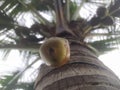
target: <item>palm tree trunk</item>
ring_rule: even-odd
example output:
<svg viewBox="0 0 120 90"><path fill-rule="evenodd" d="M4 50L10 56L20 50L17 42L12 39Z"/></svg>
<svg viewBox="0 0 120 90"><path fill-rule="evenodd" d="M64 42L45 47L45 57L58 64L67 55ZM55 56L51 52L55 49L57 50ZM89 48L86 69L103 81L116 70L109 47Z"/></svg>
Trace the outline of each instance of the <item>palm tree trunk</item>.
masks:
<svg viewBox="0 0 120 90"><path fill-rule="evenodd" d="M85 46L84 46L77 44L71 44L71 57L69 63L61 67L57 68L50 67L43 64L40 69L40 72L37 79L36 78L35 90L120 90L120 81L116 75L107 67L103 64L91 50Z"/></svg>

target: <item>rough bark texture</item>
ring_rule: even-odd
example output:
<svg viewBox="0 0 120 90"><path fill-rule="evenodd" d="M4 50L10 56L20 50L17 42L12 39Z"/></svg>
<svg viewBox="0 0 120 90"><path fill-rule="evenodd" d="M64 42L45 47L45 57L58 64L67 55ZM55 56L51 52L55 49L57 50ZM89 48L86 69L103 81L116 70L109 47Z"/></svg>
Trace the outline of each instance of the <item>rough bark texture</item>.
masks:
<svg viewBox="0 0 120 90"><path fill-rule="evenodd" d="M69 63L61 67L57 68L49 67L45 65L42 65L40 69L40 72L36 81L35 88L35 90L120 90L120 81L116 75L100 61L99 61L97 57L91 50L86 47L75 44L73 45L71 45L71 57Z"/></svg>

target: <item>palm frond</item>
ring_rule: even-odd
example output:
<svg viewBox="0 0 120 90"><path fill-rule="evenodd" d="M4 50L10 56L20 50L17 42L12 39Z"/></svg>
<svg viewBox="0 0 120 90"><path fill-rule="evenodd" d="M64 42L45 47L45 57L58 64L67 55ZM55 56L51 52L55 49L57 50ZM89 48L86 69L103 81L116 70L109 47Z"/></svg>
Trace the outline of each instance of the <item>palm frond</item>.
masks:
<svg viewBox="0 0 120 90"><path fill-rule="evenodd" d="M114 17L120 17L120 4L119 0L113 0L115 1L111 2L110 6L108 8L110 15Z"/></svg>
<svg viewBox="0 0 120 90"><path fill-rule="evenodd" d="M34 90L34 82L30 83L26 83L22 82L24 83L20 83L16 85L15 86L16 89L29 90Z"/></svg>
<svg viewBox="0 0 120 90"><path fill-rule="evenodd" d="M2 50L2 55L1 59L3 60L7 60L8 57L11 51L12 50Z"/></svg>
<svg viewBox="0 0 120 90"><path fill-rule="evenodd" d="M83 5L86 1L87 0L83 0L83 2L82 0L79 6L78 5L72 17L72 20L76 20L80 15L79 16L79 12ZM77 2L76 5L78 4Z"/></svg>
<svg viewBox="0 0 120 90"><path fill-rule="evenodd" d="M17 88L23 88L23 89L27 87L27 88L31 88L29 87L28 87L25 85L22 86L22 84L25 82L21 82L19 81L23 74L31 67L33 66L31 65L33 65L40 59L38 58L31 63L26 66L26 68L24 68L24 70L16 72L9 76L9 75L4 76L4 77L0 82L1 86L2 85L1 89L4 90L9 90L7 89L11 90ZM32 85L28 83L30 83L31 82L26 82L29 84L27 85ZM34 78L36 77L35 75ZM28 58L27 57L27 59L28 59ZM29 78L30 78L30 77L29 76ZM4 80L4 78L5 78L5 79Z"/></svg>
<svg viewBox="0 0 120 90"><path fill-rule="evenodd" d="M72 19L75 11L76 11L77 7L77 3L75 2L70 2L70 18L72 21L71 17Z"/></svg>
<svg viewBox="0 0 120 90"><path fill-rule="evenodd" d="M54 9L54 4L53 0L49 1L50 0L32 0L31 3L32 6L35 6L36 9L42 11L48 11L49 10L48 7L51 7L49 8Z"/></svg>
<svg viewBox="0 0 120 90"><path fill-rule="evenodd" d="M12 90L12 88L16 88L13 86L18 82L16 81L20 78L15 78L17 79L13 81L15 82L12 82L9 86L8 83L9 81L14 78L14 76L19 72L14 72L16 73L12 73L14 74L9 76L8 75L3 77L6 79L2 79L0 82L0 83L2 86L1 90L8 90L6 89Z"/></svg>
<svg viewBox="0 0 120 90"><path fill-rule="evenodd" d="M9 14L14 17L16 15L21 11L24 11L22 12L28 11L26 9L28 8L24 8L22 4L17 0L11 0L13 1L8 0L4 0L3 4L0 6L0 8Z"/></svg>
<svg viewBox="0 0 120 90"><path fill-rule="evenodd" d="M8 16L4 10L0 10L0 31L6 28L9 29L13 28L14 27L14 23L15 23L12 17Z"/></svg>
<svg viewBox="0 0 120 90"><path fill-rule="evenodd" d="M15 72L15 73L12 74L14 75L8 75L4 76L4 79L1 79L0 84L2 87L0 87L1 90L9 90L18 89L29 90L33 90L34 85L33 81L32 83L30 82L22 82L18 83L18 79L20 78L16 78L16 81L15 79L13 83L12 81L12 83L8 85L8 83L12 78L13 80L14 76L19 72ZM7 84L7 88L6 86Z"/></svg>
<svg viewBox="0 0 120 90"><path fill-rule="evenodd" d="M88 33L88 38L89 38L88 42L90 42L92 46L96 48L97 50L101 52L102 55L105 51L106 52L119 48L120 40L120 26L118 25L112 25L114 26L105 27L107 28L104 27L100 29L97 29L93 30L89 35ZM89 39L92 38L91 40Z"/></svg>
<svg viewBox="0 0 120 90"><path fill-rule="evenodd" d="M118 46L119 43L120 45L120 37L118 38L112 38L103 40L97 41L90 43L89 44L101 53L98 54L103 54L107 52L112 50L120 48ZM116 42L116 40L117 40L117 41Z"/></svg>

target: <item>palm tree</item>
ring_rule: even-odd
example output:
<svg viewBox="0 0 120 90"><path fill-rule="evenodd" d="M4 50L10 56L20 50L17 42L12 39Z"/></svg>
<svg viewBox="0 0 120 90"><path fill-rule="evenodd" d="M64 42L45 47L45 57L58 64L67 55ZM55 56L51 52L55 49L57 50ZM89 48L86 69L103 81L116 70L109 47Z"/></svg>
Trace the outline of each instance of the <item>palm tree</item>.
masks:
<svg viewBox="0 0 120 90"><path fill-rule="evenodd" d="M117 76L108 68L104 64L98 60L98 55L99 55L111 50L116 49L119 44L120 40L119 19L120 15L119 12L120 12L119 8L120 4L119 0L33 0L29 1L23 0L1 0L0 13L0 34L1 32L0 49L7 53L14 49L18 49L21 53L24 52L25 56L27 53L27 56L32 55L36 56L36 60L25 68L22 72L17 73L13 74L14 77L11 76L10 78L6 76L9 83L5 86L4 82L2 82L4 87L3 90L8 89L15 89L20 87L27 88L24 83L20 83L18 82L21 75L39 59L38 50L41 44L46 38L55 37L60 37L68 39L70 45L71 55L70 59L68 63L58 68L51 67L44 64L42 64L40 68L40 72L36 80L35 87L34 85L35 90L80 90L120 90L120 82ZM22 17L22 21L25 18L21 16L28 14L32 16L32 22L30 27L25 26L25 21L19 22L19 18ZM46 17L43 16L47 14L50 16L50 20ZM9 87L14 84L16 87ZM30 84L25 84L28 85Z"/></svg>

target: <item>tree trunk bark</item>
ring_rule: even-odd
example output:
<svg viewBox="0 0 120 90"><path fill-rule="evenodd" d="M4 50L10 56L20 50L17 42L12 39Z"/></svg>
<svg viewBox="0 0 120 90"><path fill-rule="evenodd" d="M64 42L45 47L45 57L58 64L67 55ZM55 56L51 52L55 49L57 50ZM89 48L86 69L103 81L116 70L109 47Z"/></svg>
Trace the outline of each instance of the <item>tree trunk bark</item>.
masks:
<svg viewBox="0 0 120 90"><path fill-rule="evenodd" d="M62 66L63 67L56 68L50 67L43 64L40 69L40 72L36 80L35 86L35 90L120 90L120 81L118 77L107 67L99 60L98 61L98 57L88 48L84 46L76 44L72 44L71 47L71 55L70 60L67 64Z"/></svg>

